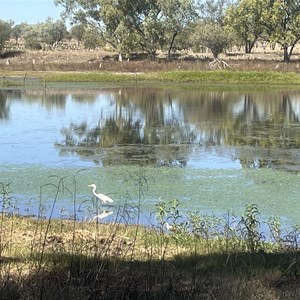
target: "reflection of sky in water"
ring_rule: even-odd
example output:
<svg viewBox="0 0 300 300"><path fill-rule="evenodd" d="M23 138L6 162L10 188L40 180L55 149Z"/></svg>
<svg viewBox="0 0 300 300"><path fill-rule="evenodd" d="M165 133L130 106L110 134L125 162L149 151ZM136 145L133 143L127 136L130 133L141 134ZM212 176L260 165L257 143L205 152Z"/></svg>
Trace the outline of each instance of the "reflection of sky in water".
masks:
<svg viewBox="0 0 300 300"><path fill-rule="evenodd" d="M100 108L108 103L102 99L91 104L87 103L80 103L73 101L69 95L66 100L66 106L62 109L54 105L50 110L45 109L42 104L38 102L12 101L10 104L10 117L8 121L0 123L1 137L0 151L1 155L0 164L43 164L53 166L66 165L75 166L86 165L86 162L82 163L78 157L70 156L59 157L57 149L56 150L53 143L61 141L61 129L69 126L71 122L77 123L85 121L92 124L98 124Z"/></svg>
<svg viewBox="0 0 300 300"><path fill-rule="evenodd" d="M198 149L196 148L193 152L188 163L188 166L193 168L214 169L240 169L241 165L239 161L234 159L234 150L229 150L221 152L224 154L218 153L218 151L217 150L213 148L209 149Z"/></svg>

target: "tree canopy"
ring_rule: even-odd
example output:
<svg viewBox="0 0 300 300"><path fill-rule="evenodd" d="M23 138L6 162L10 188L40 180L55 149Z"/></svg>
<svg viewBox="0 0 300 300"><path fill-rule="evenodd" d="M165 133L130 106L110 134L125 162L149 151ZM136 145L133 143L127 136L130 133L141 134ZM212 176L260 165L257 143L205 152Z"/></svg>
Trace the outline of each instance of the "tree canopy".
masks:
<svg viewBox="0 0 300 300"><path fill-rule="evenodd" d="M169 56L179 34L183 32L185 27L195 18L196 14L193 0L145 0L141 1L121 0L96 0L92 1L78 0L56 0L56 4L64 6L64 14L70 18L75 23L79 21L97 28L101 36L106 42L111 44L119 51L120 55L125 55L134 49L148 52L149 58L153 57L158 49L167 48Z"/></svg>
<svg viewBox="0 0 300 300"><path fill-rule="evenodd" d="M0 20L0 53L4 48L5 46L7 41L9 40L11 32L11 27L12 29L13 22L7 22Z"/></svg>
<svg viewBox="0 0 300 300"><path fill-rule="evenodd" d="M280 45L283 51L283 60L289 63L296 45L300 39L300 0L159 0L55 0L55 4L63 7L62 20L55 21L50 18L44 22L33 25L23 24L14 25L10 22L0 21L0 51L4 49L9 38L14 38L17 45L20 37L24 38L26 47L32 49L54 48L65 38L72 37L89 49L109 45L118 52L120 61L124 57L129 57L136 52L146 53L150 59L154 59L159 49L163 51L170 60L174 51L189 48L209 48L215 59L231 45L242 46L246 53L252 53L255 43L262 41ZM68 18L72 27L69 34L65 22Z"/></svg>

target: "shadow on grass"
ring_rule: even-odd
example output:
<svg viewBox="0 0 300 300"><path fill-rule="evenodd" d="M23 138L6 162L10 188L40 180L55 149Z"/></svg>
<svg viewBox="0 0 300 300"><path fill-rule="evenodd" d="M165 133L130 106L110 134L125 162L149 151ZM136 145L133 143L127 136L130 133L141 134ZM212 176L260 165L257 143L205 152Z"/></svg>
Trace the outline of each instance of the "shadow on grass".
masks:
<svg viewBox="0 0 300 300"><path fill-rule="evenodd" d="M27 276L13 277L8 273L1 277L0 299L299 299L300 295L300 264L298 254L293 252L268 254L262 252L254 254L244 253L199 255L189 256L179 255L171 259L139 261L116 258L94 257L61 253L44 254L44 264L40 266L36 261L36 267L29 270ZM2 276L5 268L11 262L1 261Z"/></svg>

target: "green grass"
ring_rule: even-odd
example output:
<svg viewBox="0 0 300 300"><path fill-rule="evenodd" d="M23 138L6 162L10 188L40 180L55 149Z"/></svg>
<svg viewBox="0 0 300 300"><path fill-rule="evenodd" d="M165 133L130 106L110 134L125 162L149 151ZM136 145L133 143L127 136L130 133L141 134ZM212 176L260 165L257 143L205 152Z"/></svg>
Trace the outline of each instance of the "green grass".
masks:
<svg viewBox="0 0 300 300"><path fill-rule="evenodd" d="M105 73L62 73L47 75L45 76L45 80L51 82L137 82L150 82L179 83L210 84L269 84L291 85L300 83L300 75L292 72L288 72L252 71L248 72L236 71L172 71L168 72L160 72L141 74L119 74L107 72Z"/></svg>
<svg viewBox="0 0 300 300"><path fill-rule="evenodd" d="M139 73L93 72L36 72L32 71L27 73L28 77L35 77L48 86L52 83L84 83L128 85L143 84L158 84L163 85L176 83L184 85L191 84L195 86L200 85L227 85L236 87L256 85L265 86L275 85L286 86L297 86L300 82L300 75L295 72L254 71L222 71L178 71ZM24 72L4 72L1 76L6 79L12 76L24 76ZM2 86L6 83L4 80Z"/></svg>
<svg viewBox="0 0 300 300"><path fill-rule="evenodd" d="M296 73L292 72L284 72L258 71L191 71L173 71L171 72L164 72L152 74L149 75L150 78L167 82L182 82L191 83L232 84L289 84L300 84L300 75Z"/></svg>

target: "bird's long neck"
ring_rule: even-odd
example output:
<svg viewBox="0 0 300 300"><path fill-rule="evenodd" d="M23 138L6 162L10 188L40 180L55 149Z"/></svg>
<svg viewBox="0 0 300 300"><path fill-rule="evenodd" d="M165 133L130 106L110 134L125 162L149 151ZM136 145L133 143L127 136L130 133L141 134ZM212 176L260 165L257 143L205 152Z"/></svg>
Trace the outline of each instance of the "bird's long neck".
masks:
<svg viewBox="0 0 300 300"><path fill-rule="evenodd" d="M96 194L96 186L94 186L93 189L93 193Z"/></svg>

